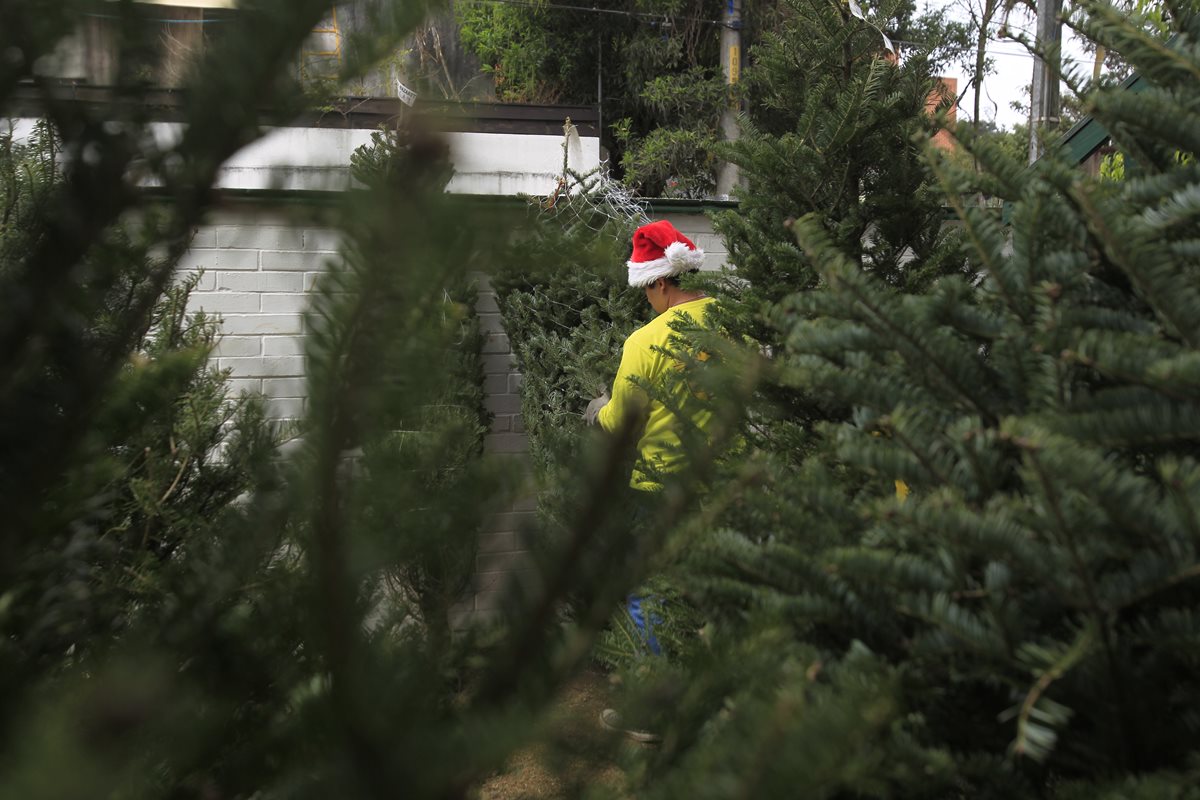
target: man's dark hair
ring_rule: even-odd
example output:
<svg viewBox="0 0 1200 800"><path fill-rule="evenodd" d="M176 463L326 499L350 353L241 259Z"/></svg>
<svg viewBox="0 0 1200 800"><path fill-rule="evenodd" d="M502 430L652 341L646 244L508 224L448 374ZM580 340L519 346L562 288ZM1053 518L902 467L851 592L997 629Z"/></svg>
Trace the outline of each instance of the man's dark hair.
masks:
<svg viewBox="0 0 1200 800"><path fill-rule="evenodd" d="M669 283L677 288L681 286L680 278L683 276L681 275L698 273L700 269L692 269L678 275L667 276L666 279Z"/></svg>

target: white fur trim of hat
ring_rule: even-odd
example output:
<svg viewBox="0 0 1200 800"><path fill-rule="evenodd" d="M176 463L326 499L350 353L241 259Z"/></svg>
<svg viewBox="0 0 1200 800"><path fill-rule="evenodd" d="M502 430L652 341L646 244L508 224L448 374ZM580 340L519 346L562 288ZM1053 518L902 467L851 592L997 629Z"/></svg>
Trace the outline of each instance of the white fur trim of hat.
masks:
<svg viewBox="0 0 1200 800"><path fill-rule="evenodd" d="M635 287L644 287L660 278L669 277L700 269L704 260L704 252L666 221L658 221L641 227L634 233L632 258L627 262L629 285Z"/></svg>

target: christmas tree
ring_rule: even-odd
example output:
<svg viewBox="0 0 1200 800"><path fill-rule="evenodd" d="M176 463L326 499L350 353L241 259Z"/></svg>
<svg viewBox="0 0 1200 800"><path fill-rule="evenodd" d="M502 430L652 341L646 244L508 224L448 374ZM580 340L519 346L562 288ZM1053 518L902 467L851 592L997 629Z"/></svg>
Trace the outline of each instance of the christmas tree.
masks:
<svg viewBox="0 0 1200 800"><path fill-rule="evenodd" d="M1192 675L1196 608L1197 410L1193 382L1197 288L1195 192L1197 20L1194 8L1174 8L1170 45L1139 30L1106 5L1088 3L1084 29L1152 79L1153 89L1137 94L1108 88L1088 96L1089 106L1122 152L1133 153L1140 169L1118 184L1091 179L1054 153L1029 170L965 128L960 143L983 167L982 174L931 153L931 163L958 218L973 277L944 276L919 293L877 271L823 213L776 221L794 238L796 254L815 269L809 289L780 298L761 317L772 351L770 383L846 413L812 421L778 416L806 435L806 455L769 430L746 465L756 483L703 534L683 528L673 547L687 558L678 573L708 621L693 663L678 665L676 680L646 688L647 700L665 697L676 723L660 750L641 760L647 796L740 796L790 791L801 796L1002 797L1188 797L1195 790L1197 736ZM962 200L982 189L1011 202L1011 220Z"/></svg>
<svg viewBox="0 0 1200 800"><path fill-rule="evenodd" d="M331 4L287 1L250 3L230 21L218 45L195 66L182 141L162 143L147 128L138 74L123 74L120 95L130 107L99 108L63 103L46 84L47 129L27 147L6 137L1 171L5 218L0 233L3 360L0 489L7 517L0 534L0 795L16 797L465 797L531 736L554 691L582 662L601 623L633 578L609 568L627 543L599 500L625 479L602 452L576 498L577 511L496 627L452 633L449 612L469 577L480 518L507 484L497 467L482 461L481 376L466 264L484 265L511 223L476 215L444 191L449 172L444 144L417 129L383 137L356 155L357 189L336 212L347 239L341 261L318 288L307 326L310 412L298 428L298 445L280 453L253 400L226 400L222 376L207 369L214 321L184 314L187 286L173 288L178 260L213 202L219 165L267 123L283 122L306 102L304 91L287 78L292 60ZM14 81L71 30L79 12L118 14L136 51L142 6L73 2L0 11L0 48L7 52L0 94L7 110ZM419 6L372 3L376 26L355 53L387 53L419 19ZM569 630L557 623L569 596L580 613Z"/></svg>

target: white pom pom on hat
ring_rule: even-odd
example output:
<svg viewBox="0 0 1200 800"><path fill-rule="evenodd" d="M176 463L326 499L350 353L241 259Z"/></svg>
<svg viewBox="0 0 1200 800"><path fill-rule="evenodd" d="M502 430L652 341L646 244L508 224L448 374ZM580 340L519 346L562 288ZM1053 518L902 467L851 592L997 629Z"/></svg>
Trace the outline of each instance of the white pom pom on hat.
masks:
<svg viewBox="0 0 1200 800"><path fill-rule="evenodd" d="M660 278L674 276L699 269L703 264L704 252L666 220L661 220L638 227L633 236L633 253L627 263L630 287L644 287Z"/></svg>

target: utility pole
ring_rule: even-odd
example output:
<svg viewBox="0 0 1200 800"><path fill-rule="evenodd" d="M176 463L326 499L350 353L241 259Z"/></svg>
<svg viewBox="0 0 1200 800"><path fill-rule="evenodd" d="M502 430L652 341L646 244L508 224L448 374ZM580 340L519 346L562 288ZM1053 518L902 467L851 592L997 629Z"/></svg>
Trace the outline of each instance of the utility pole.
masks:
<svg viewBox="0 0 1200 800"><path fill-rule="evenodd" d="M721 130L722 138L727 141L736 141L740 135L737 119L738 106L734 100L732 90L740 80L741 52L741 35L742 23L741 16L742 0L725 0L721 33L721 48L723 72L730 95L721 119ZM739 179L739 171L735 164L725 162L720 165L717 177L717 196L728 200Z"/></svg>
<svg viewBox="0 0 1200 800"><path fill-rule="evenodd" d="M1057 126L1060 120L1059 64L1062 26L1059 18L1063 0L1037 0L1037 40L1038 52L1035 56L1031 94L1029 164L1036 162L1044 152L1045 144L1043 137Z"/></svg>

